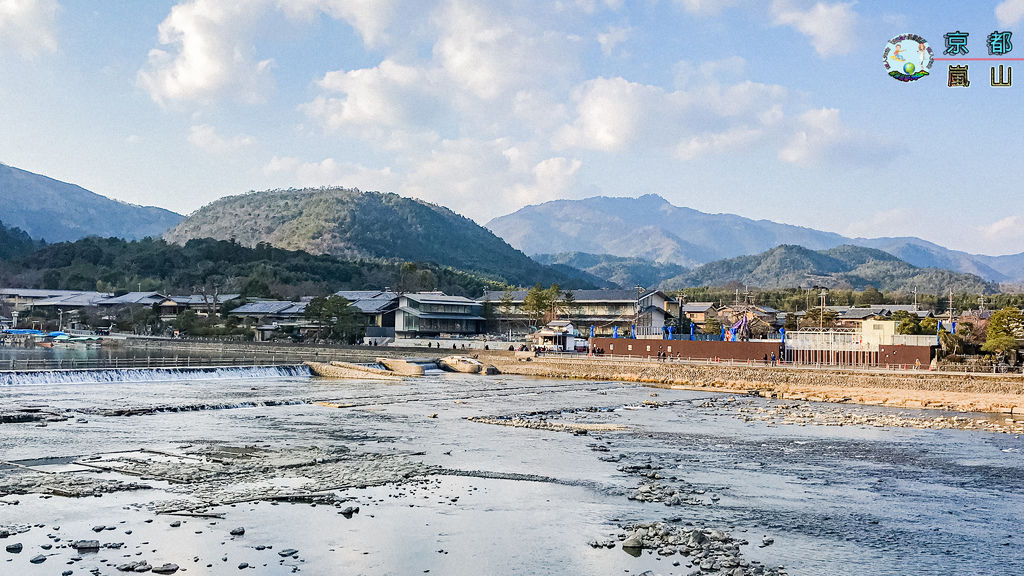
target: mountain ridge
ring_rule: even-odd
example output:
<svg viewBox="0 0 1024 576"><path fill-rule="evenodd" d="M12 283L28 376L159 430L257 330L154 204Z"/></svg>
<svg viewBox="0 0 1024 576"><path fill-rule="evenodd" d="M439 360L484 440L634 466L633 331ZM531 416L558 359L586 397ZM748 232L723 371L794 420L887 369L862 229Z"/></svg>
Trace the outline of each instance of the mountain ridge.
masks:
<svg viewBox="0 0 1024 576"><path fill-rule="evenodd" d="M760 253L780 245L793 244L818 251L848 244L884 250L918 267L947 268L954 271L976 274L990 282L1024 281L1024 253L999 256L978 255L950 249L916 237L849 238L836 233L762 219L758 220L727 213L710 214L686 207L675 206L659 195L649 194L635 198L599 196L576 200L561 199L524 207L512 213L492 219L484 225L529 255L580 252L626 257L639 257L657 262L694 267L721 259Z"/></svg>
<svg viewBox="0 0 1024 576"><path fill-rule="evenodd" d="M18 227L35 239L50 242L72 241L87 236L120 237L128 239L137 239L149 236L158 236L181 220L183 216L166 209L150 206L141 206L106 197L76 185L0 163L0 217L8 227Z"/></svg>
<svg viewBox="0 0 1024 576"><path fill-rule="evenodd" d="M512 247L488 230L446 207L394 194L333 187L268 190L220 198L191 214L163 236L167 241L181 244L190 239L208 237L220 240L234 239L242 245L254 246L264 242L279 248L351 258L397 259L418 262L431 262L481 274L516 285L531 285L537 282L560 282L567 286L592 287L603 283L602 279L587 279L585 273L546 268Z"/></svg>

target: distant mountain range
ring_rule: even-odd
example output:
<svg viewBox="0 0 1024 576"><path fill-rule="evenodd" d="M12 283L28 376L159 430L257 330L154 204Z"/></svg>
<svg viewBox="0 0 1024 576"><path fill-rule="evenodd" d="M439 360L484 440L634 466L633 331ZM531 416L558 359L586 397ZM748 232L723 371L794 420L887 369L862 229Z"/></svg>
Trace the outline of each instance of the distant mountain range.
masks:
<svg viewBox="0 0 1024 576"><path fill-rule="evenodd" d="M635 257L629 258L604 254L598 255L580 252L571 252L559 254L545 254L534 256L539 263L556 266L561 265L580 270L594 277L605 279L622 288L632 288L637 285L648 287L656 287L666 280L686 274L689 269L676 264L665 264Z"/></svg>
<svg viewBox="0 0 1024 576"><path fill-rule="evenodd" d="M716 286L735 285L750 286L766 289L816 286L862 290L869 286L885 291L911 291L917 289L925 293L940 294L950 289L956 292L993 293L998 291L998 285L984 280L976 275L935 268L918 268L884 251L858 246L844 245L826 250L814 251L800 246L782 245L759 254L721 260L703 265L693 270L662 281L659 286L664 289L677 289L693 286Z"/></svg>
<svg viewBox="0 0 1024 576"><path fill-rule="evenodd" d="M764 220L755 220L731 214L711 214L673 205L658 195L646 195L638 198L596 197L579 200L558 200L525 207L511 214L490 220L486 226L515 247L530 255L582 252L643 259L692 267L722 259L759 253L781 245L798 245L813 250L823 250L846 244L880 249L920 268L946 268L954 271L975 274L990 282L1024 282L1024 253L1004 256L976 255L954 250L914 237L848 238L838 234Z"/></svg>
<svg viewBox="0 0 1024 576"><path fill-rule="evenodd" d="M0 163L0 218L6 226L19 228L34 238L52 242L75 240L87 236L116 237L136 239L148 236L158 237L184 217L179 214L157 207L139 206L113 200L77 186Z"/></svg>
<svg viewBox="0 0 1024 576"><path fill-rule="evenodd" d="M276 247L347 258L401 260L436 263L516 285L557 282L566 287L587 288L610 286L608 282L574 269L542 266L476 223L444 207L399 195L339 188L272 190L222 198L196 211L164 235L166 240L180 244L194 238L233 239L246 247L266 243Z"/></svg>

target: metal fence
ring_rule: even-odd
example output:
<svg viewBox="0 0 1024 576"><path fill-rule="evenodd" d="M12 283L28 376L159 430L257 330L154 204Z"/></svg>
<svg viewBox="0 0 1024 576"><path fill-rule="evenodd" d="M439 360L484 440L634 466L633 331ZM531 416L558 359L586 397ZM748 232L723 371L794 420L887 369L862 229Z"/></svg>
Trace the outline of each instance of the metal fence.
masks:
<svg viewBox="0 0 1024 576"><path fill-rule="evenodd" d="M174 368L240 366L258 366L302 363L302 358L279 355L246 356L244 357L203 357L199 356L159 357L125 357L80 359L70 358L63 359L41 358L0 360L0 371L32 371L78 369L116 369L139 368Z"/></svg>

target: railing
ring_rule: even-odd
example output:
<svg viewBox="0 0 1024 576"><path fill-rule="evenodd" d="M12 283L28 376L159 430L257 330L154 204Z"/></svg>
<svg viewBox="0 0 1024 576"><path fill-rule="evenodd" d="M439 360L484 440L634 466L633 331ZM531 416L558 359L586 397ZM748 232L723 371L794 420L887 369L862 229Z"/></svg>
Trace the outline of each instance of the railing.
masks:
<svg viewBox="0 0 1024 576"><path fill-rule="evenodd" d="M828 370L873 373L914 373L971 374L1024 374L1024 367L1017 367L1002 365L994 368L938 366L935 370L926 365L916 366L914 364L889 364L877 365L826 363L796 363L777 360L776 365L766 364L761 360L714 358L701 358L685 357L660 359L656 357L633 355L608 354L591 356L585 352L540 352L537 357L545 360L566 361L586 359L599 361L603 363L623 363L674 364L761 367L768 370L778 367L801 370Z"/></svg>
<svg viewBox="0 0 1024 576"><path fill-rule="evenodd" d="M14 359L0 360L0 370L21 371L79 369L115 369L138 368L171 368L229 366L257 366L291 364L298 364L302 362L301 358L278 355L264 356L260 357L256 356L240 357L135 357L79 359Z"/></svg>

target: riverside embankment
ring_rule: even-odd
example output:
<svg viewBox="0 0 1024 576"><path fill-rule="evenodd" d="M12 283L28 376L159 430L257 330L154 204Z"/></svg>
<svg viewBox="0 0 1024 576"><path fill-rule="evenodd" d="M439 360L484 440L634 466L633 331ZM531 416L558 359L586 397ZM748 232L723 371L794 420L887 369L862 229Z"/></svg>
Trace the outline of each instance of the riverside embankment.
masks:
<svg viewBox="0 0 1024 576"><path fill-rule="evenodd" d="M481 352L480 359L495 366L502 373L528 376L637 382L662 387L753 394L772 398L950 410L964 412L981 412L1024 414L1024 376L1011 374L977 374L904 371L899 372L737 364L634 360L606 357L581 357L563 358L547 356L534 357L527 361L517 360L511 352Z"/></svg>

